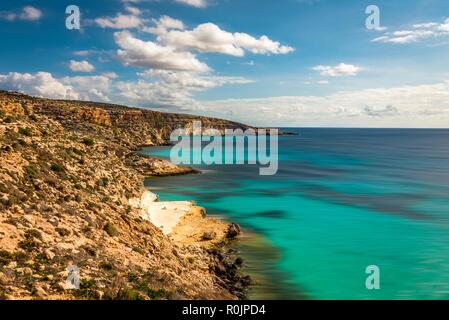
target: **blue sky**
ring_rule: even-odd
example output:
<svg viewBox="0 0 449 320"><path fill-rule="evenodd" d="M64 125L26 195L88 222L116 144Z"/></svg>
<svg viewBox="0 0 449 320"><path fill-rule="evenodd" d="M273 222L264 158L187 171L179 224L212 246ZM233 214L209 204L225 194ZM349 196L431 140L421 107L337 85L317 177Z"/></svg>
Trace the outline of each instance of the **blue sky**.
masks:
<svg viewBox="0 0 449 320"><path fill-rule="evenodd" d="M33 1L2 1L0 5L0 88L21 91L37 96L104 101L163 110L216 116L258 125L281 126L409 127L449 127L449 2L444 0L359 1L353 0L137 0L105 0L68 2L61 0ZM81 11L81 30L67 30L65 8L75 3ZM367 5L376 5L380 10L380 27L376 30L366 29Z"/></svg>

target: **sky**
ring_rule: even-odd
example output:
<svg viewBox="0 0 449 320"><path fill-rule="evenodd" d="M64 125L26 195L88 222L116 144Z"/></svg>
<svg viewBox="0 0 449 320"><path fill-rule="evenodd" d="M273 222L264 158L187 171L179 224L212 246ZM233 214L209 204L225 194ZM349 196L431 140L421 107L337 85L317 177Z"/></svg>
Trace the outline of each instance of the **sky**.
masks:
<svg viewBox="0 0 449 320"><path fill-rule="evenodd" d="M89 100L122 104L164 111L213 116L260 126L303 127L449 127L449 1L444 0L128 0L66 1L62 0L28 1L0 1L0 89L17 91L48 98ZM80 28L67 28L67 21L75 22L66 10L69 5L76 5L80 11ZM367 10L372 4L378 8L378 12Z"/></svg>

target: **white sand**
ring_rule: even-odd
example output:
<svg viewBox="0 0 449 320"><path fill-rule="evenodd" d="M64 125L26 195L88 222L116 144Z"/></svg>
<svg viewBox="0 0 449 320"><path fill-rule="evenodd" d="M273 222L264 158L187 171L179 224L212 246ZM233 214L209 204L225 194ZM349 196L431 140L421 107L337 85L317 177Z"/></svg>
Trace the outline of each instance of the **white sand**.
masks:
<svg viewBox="0 0 449 320"><path fill-rule="evenodd" d="M141 217L149 221L162 230L163 233L169 235L182 217L188 213L195 204L193 201L181 201L159 202L157 195L149 191L145 191L140 199L130 199L130 205L141 209Z"/></svg>

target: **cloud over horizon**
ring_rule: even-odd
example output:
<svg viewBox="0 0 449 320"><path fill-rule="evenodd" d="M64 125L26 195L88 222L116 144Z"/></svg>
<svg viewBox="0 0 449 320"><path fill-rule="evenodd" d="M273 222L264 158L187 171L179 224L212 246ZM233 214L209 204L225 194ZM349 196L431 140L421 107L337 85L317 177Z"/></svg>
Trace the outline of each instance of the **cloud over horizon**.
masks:
<svg viewBox="0 0 449 320"><path fill-rule="evenodd" d="M40 20L43 15L42 11L39 9L29 5L28 6L24 6L20 12L8 11L0 11L0 19L8 21L22 20L25 21L36 21Z"/></svg>

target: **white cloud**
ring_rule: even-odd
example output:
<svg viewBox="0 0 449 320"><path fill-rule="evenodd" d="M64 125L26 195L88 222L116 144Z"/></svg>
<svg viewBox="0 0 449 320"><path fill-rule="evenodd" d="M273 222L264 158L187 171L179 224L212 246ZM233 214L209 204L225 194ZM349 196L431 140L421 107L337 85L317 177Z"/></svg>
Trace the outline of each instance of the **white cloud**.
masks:
<svg viewBox="0 0 449 320"><path fill-rule="evenodd" d="M20 17L23 20L34 21L39 20L42 16L42 11L34 7L30 6L25 6L23 9L21 14Z"/></svg>
<svg viewBox="0 0 449 320"><path fill-rule="evenodd" d="M133 15L137 16L141 14L142 13L140 9L139 8L127 5L126 4L125 9L126 11Z"/></svg>
<svg viewBox="0 0 449 320"><path fill-rule="evenodd" d="M71 60L69 64L69 68L73 71L78 72L91 72L95 70L95 67L87 61L83 60L84 61L79 61Z"/></svg>
<svg viewBox="0 0 449 320"><path fill-rule="evenodd" d="M95 19L96 24L103 28L122 29L126 29L139 28L143 26L144 22L138 15L118 13L115 17L104 17Z"/></svg>
<svg viewBox="0 0 449 320"><path fill-rule="evenodd" d="M56 79L48 72L38 72L34 74L11 72L7 74L0 74L0 87L5 90L17 91L41 97L61 99L79 99L79 95L72 86L63 84L62 82Z"/></svg>
<svg viewBox="0 0 449 320"><path fill-rule="evenodd" d="M179 25L168 27L164 24L164 20L160 20L156 21L156 27L150 28L146 28L145 31L153 33L157 35L157 40L165 45L181 50L193 50L203 52L214 52L236 56L245 56L245 50L255 54L286 54L294 51L294 48L288 46L282 45L278 42L270 39L264 35L258 38L252 36L245 33L231 33L223 30L213 23L207 23L201 24L192 30L181 30L185 28L179 21L165 16L165 19L171 19L178 22Z"/></svg>
<svg viewBox="0 0 449 320"><path fill-rule="evenodd" d="M161 16L159 19L155 19L151 20L155 23L155 27L145 27L144 26L143 31L155 34L161 34L165 33L169 30L183 30L185 27L182 21L163 15L165 16Z"/></svg>
<svg viewBox="0 0 449 320"><path fill-rule="evenodd" d="M80 56L85 57L90 55L91 53L91 51L89 50L77 50L79 51L75 51L72 53L76 56Z"/></svg>
<svg viewBox="0 0 449 320"><path fill-rule="evenodd" d="M26 6L22 8L21 12L14 12L6 11L0 12L0 19L6 20L9 21L13 21L19 19L19 20L32 21L36 21L40 19L43 15L42 11L32 6Z"/></svg>
<svg viewBox="0 0 449 320"><path fill-rule="evenodd" d="M232 119L252 124L264 126L335 126L370 127L448 127L449 121L449 81L439 83L397 87L365 89L357 91L342 91L323 96L289 96L249 99L234 99L199 102L190 112L218 117L228 117L231 113Z"/></svg>
<svg viewBox="0 0 449 320"><path fill-rule="evenodd" d="M130 65L144 67L151 69L173 70L182 71L205 72L211 70L208 66L197 59L195 55L189 52L176 51L171 47L162 46L156 43L149 41L145 42L132 36L132 34L127 31L123 31L114 33L114 40L120 48L117 52L119 59L126 65Z"/></svg>
<svg viewBox="0 0 449 320"><path fill-rule="evenodd" d="M115 79L119 77L118 76L115 72L106 72L102 74L103 76L111 79Z"/></svg>
<svg viewBox="0 0 449 320"><path fill-rule="evenodd" d="M181 3L192 6L199 8L203 8L207 6L207 4L208 4L206 0L175 0L176 2Z"/></svg>
<svg viewBox="0 0 449 320"><path fill-rule="evenodd" d="M362 69L359 67L354 65L342 63L339 64L335 66L327 66L319 65L312 68L312 70L317 71L323 76L335 77L348 76L356 76Z"/></svg>
<svg viewBox="0 0 449 320"><path fill-rule="evenodd" d="M61 79L61 82L73 88L78 93L79 99L84 100L109 102L110 100L109 95L113 94L111 78L105 75L95 75L93 76L85 76L65 77Z"/></svg>
<svg viewBox="0 0 449 320"><path fill-rule="evenodd" d="M446 19L443 23L431 22L424 23L418 24L414 24L410 30L401 30L392 32L388 32L384 33L381 37L378 37L372 40L374 42L389 43L398 44L406 44L419 42L428 39L437 38L447 36L449 36L449 19Z"/></svg>
<svg viewBox="0 0 449 320"><path fill-rule="evenodd" d="M84 100L95 101L110 101L108 95L114 94L111 79L105 76L88 76L66 77L59 79L54 78L51 73L45 72L38 72L34 74L12 72L7 74L0 74L0 88L4 90L16 91L40 97L58 99Z"/></svg>
<svg viewBox="0 0 449 320"><path fill-rule="evenodd" d="M197 103L193 97L194 93L225 85L250 83L253 81L240 77L230 77L206 75L201 75L197 73L159 70L149 70L138 75L142 78L136 82L120 82L117 86L119 94L126 99L131 101L136 104L146 106L144 105L153 104L181 108L189 108Z"/></svg>

